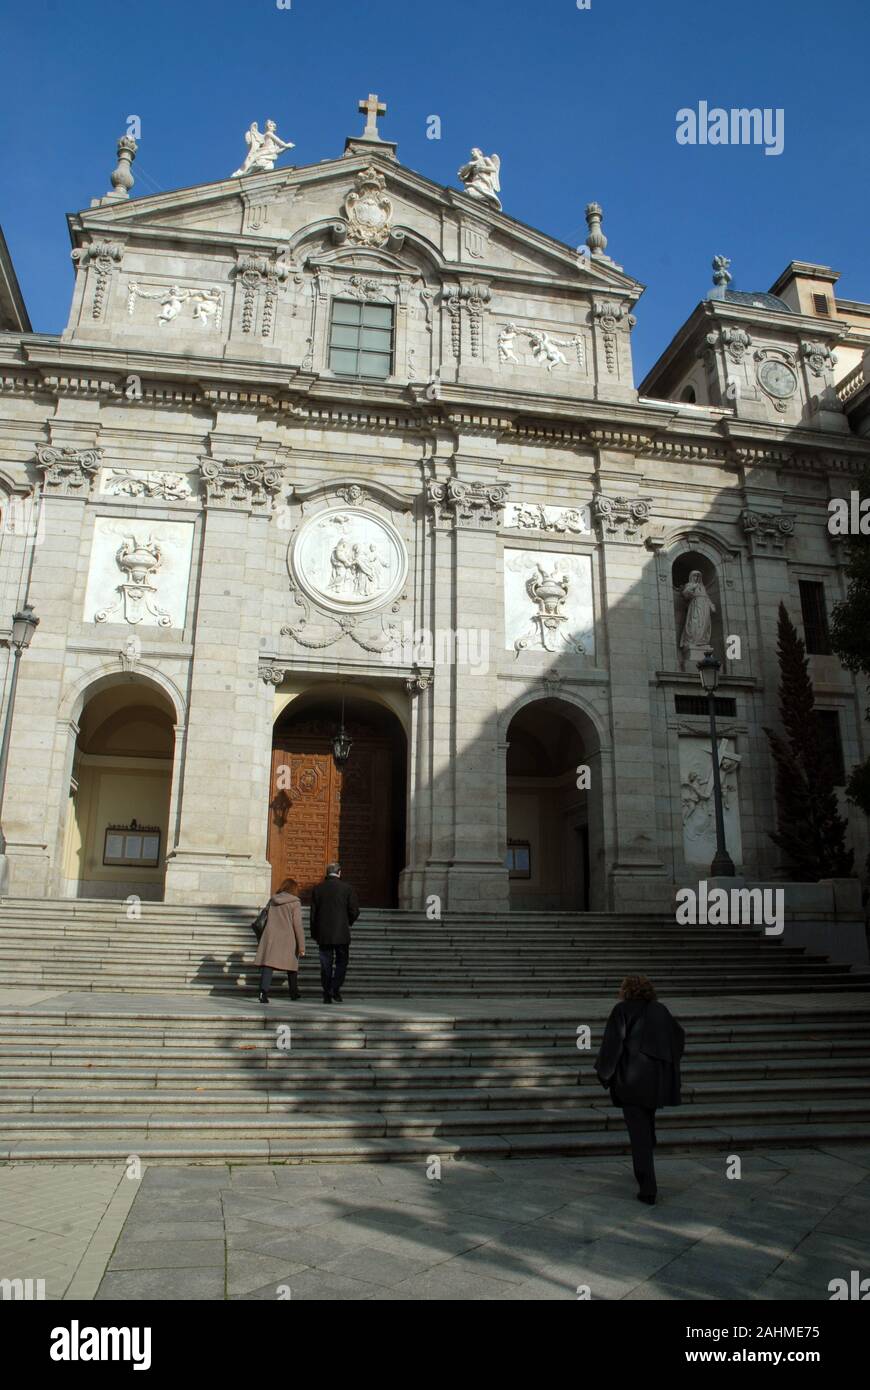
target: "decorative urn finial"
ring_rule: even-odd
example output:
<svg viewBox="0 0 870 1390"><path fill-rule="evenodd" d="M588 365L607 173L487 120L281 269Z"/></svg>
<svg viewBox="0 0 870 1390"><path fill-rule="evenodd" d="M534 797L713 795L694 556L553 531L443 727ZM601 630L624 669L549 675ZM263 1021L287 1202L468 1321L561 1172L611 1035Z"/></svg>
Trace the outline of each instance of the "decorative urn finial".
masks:
<svg viewBox="0 0 870 1390"><path fill-rule="evenodd" d="M588 230L588 235L586 239L586 243L592 256L604 256L608 241L602 230L602 225L603 208L596 202L590 202L585 209L585 214Z"/></svg>
<svg viewBox="0 0 870 1390"><path fill-rule="evenodd" d="M138 148L136 140L131 135L124 135L119 139L117 147L117 156L118 162L110 177L113 190L104 196L111 199L124 200L129 197L129 191L135 182L131 170L131 164L137 153Z"/></svg>

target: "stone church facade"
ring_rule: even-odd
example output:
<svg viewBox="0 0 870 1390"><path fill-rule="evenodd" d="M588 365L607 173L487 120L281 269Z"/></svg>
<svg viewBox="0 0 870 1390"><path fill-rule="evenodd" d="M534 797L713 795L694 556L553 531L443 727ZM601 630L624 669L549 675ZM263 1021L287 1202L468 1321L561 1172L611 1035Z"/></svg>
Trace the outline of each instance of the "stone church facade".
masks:
<svg viewBox="0 0 870 1390"><path fill-rule="evenodd" d="M462 189L446 188L403 166L372 119L337 158L129 200L124 184L70 219L76 288L63 334L2 333L1 582L9 696L11 614L28 601L40 624L19 665L3 812L7 894L164 899L180 903L255 903L288 874L306 890L337 856L369 905L492 912L510 908L668 910L677 887L707 874L713 852L712 753L696 663L709 644L722 662L718 731L728 847L740 875L754 882L777 876L772 765L763 728L777 722L776 614L781 598L806 636L826 738L845 769L866 755L865 693L825 647L825 616L844 592L841 543L827 529L829 498L848 496L870 459L861 340L844 321L810 315L781 296L729 290L727 263L717 257L716 282L638 390L630 340L642 286L609 257L595 204L583 253L513 219L472 172ZM857 863L867 854L867 823L849 812ZM332 752L342 729L352 742L344 764ZM836 362L844 344L851 367L846 390Z"/></svg>

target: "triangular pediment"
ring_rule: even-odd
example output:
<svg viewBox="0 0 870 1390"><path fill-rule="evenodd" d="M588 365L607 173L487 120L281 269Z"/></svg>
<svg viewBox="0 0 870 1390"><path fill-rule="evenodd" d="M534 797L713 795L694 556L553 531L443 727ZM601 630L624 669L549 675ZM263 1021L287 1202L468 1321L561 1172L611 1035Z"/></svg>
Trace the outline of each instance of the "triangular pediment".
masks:
<svg viewBox="0 0 870 1390"><path fill-rule="evenodd" d="M356 152L314 165L287 168L123 201L101 203L71 218L71 230L78 245L90 235L121 236L127 241L146 240L231 247L284 248L299 265L314 257L321 259L330 246L360 253L373 248L355 244L353 214L348 219L348 196L357 193L368 169L374 170L389 212L388 226L393 235L374 249L397 268L419 269L428 263L432 273L497 279L502 275L539 282L557 280L596 292L611 290L637 297L643 287L604 257L581 257L576 249L491 208L457 189L441 186L389 158Z"/></svg>

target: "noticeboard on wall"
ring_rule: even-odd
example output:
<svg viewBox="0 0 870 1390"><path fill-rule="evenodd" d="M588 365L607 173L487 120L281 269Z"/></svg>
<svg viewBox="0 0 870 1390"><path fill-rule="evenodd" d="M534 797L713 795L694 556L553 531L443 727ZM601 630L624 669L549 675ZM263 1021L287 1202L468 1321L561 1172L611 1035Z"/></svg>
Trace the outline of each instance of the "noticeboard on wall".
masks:
<svg viewBox="0 0 870 1390"><path fill-rule="evenodd" d="M103 861L103 866L120 866L157 867L159 863L161 835L160 827L154 826L139 826L134 818L129 825L108 825L105 831Z"/></svg>

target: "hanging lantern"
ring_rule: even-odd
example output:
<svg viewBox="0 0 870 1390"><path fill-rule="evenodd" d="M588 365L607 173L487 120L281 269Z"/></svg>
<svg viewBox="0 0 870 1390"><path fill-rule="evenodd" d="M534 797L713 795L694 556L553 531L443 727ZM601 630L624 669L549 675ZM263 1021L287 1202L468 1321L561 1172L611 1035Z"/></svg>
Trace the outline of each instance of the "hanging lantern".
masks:
<svg viewBox="0 0 870 1390"><path fill-rule="evenodd" d="M344 723L344 697L342 697L341 722L339 731L335 735L332 742L333 758L337 767L343 768L349 757L352 745L352 740L346 731Z"/></svg>

